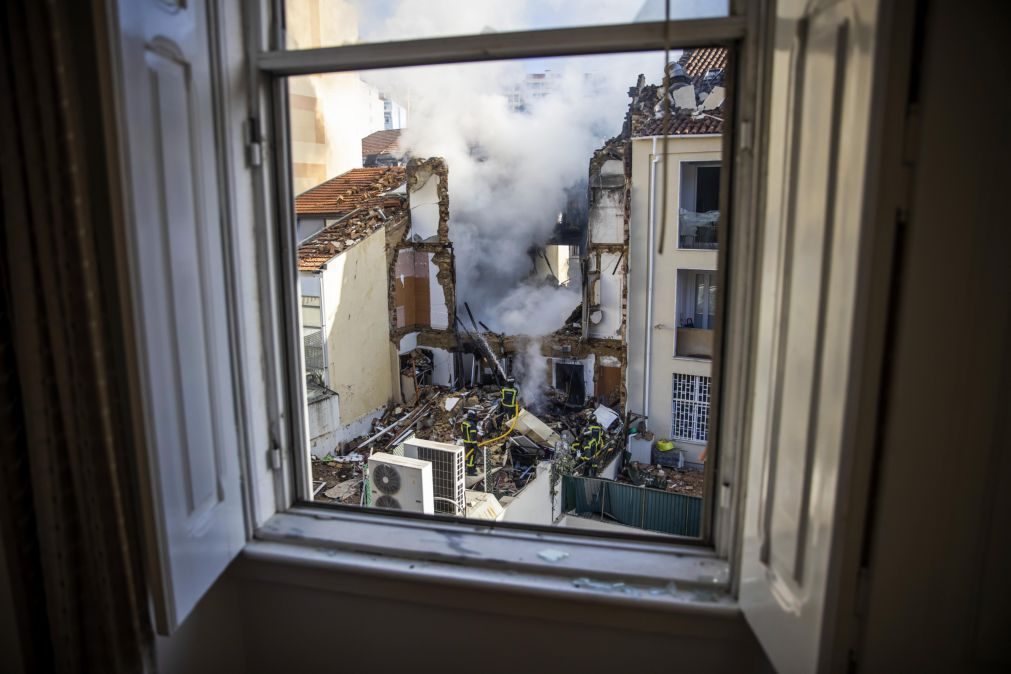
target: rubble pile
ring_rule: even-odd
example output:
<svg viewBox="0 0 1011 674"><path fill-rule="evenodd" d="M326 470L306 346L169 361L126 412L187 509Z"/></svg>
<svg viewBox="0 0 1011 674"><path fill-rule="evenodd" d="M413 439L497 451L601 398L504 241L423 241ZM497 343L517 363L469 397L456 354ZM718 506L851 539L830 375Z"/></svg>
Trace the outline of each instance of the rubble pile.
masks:
<svg viewBox="0 0 1011 674"><path fill-rule="evenodd" d="M664 491L692 496L703 496L704 478L704 472L700 470L684 469L678 469L668 466L644 464L637 462L630 462L622 471L619 477L619 481Z"/></svg>
<svg viewBox="0 0 1011 674"><path fill-rule="evenodd" d="M565 321L564 325L554 332L555 335L580 336L582 333L582 320L583 306L581 302L572 312Z"/></svg>
<svg viewBox="0 0 1011 674"><path fill-rule="evenodd" d="M551 388L541 391L536 405L522 406L514 420L501 413L501 386L488 385L453 391L435 386L420 386L414 405L392 404L373 422L371 432L343 444L340 455L313 461L313 474L316 484L316 498L321 501L360 505L367 461L372 453L392 452L410 437L462 445L459 424L470 410L475 412L480 442L488 441L488 478L485 486L483 446L477 458L478 475L467 477L468 488L475 486L498 496L513 496L536 474L537 461L574 456L574 444L586 429L596 424L603 429L601 447L594 460L574 461L576 474L592 474L624 451L625 443L624 424L616 413L591 401L578 409L566 405L567 395Z"/></svg>

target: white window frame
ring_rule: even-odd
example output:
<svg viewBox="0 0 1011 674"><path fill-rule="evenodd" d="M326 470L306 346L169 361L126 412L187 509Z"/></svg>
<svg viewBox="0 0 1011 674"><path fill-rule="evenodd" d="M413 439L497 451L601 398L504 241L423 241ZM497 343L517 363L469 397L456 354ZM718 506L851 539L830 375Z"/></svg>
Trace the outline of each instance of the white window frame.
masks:
<svg viewBox="0 0 1011 674"><path fill-rule="evenodd" d="M483 526L453 518L398 516L346 507L311 505L302 500L311 492L301 355L301 321L295 261L297 246L290 177L287 114L287 76L484 60L663 50L665 45L680 47L723 45L732 50L741 74L724 134L722 166L736 169L721 171L721 199L746 204L753 203L758 160L749 131L756 128L757 96L761 88L758 54L760 15L757 4L738 2L726 18L530 31L293 51L260 49L259 45L284 45L281 22L270 22L266 0L246 8L245 27L249 79L247 153L268 158L253 169L260 260L268 260L274 271L261 277L260 309L265 333L271 437L250 442L251 483L262 486L266 470L274 484L273 494L261 488L252 497L254 537L246 551L276 554L276 544L304 543L339 563L370 565L373 552L414 560L462 559L449 543L448 532L471 553L464 558L469 568L480 568L506 561L516 572L615 577L650 586L674 582L723 590L713 602L694 603L694 610L727 611L724 601L736 593L736 526L742 501L740 491L744 433L732 431L735 422L743 425L748 377L746 362L751 329L747 307L751 291L743 272L734 291L725 293L736 302L740 330L721 338L722 306L717 318L716 342L728 363L727 394L720 403L731 431L721 437L719 459L707 462L702 534L698 541L640 534L628 537L504 523ZM547 542L572 553L571 562L546 564L539 555ZM755 257L755 235L740 236L736 258ZM755 212L742 207L734 226L746 229L757 227ZM721 246L719 269L731 264L731 248ZM684 597L656 598L670 606L684 606ZM715 407L710 414L710 441L715 447ZM735 143L736 127L744 128L748 143ZM448 534L433 550L432 532ZM717 358L712 375L714 395L720 371ZM267 463L259 452L265 441L270 447Z"/></svg>

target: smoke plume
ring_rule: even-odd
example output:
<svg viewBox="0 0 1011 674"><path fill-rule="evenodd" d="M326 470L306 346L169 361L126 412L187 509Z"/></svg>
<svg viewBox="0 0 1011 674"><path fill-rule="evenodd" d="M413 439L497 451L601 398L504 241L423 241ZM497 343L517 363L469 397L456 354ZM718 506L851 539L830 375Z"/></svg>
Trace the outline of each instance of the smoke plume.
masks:
<svg viewBox="0 0 1011 674"><path fill-rule="evenodd" d="M510 334L545 335L559 328L581 299L580 289L546 285L532 280L533 264L528 251L546 244L552 236L559 213L565 208L567 188L586 180L591 153L621 129L628 102L627 92L641 71L649 76L662 72L663 55L639 54L541 60L533 65L518 61L424 67L366 73L363 77L408 107L408 127L401 137L401 147L416 157L443 156L449 166L450 230L456 253L456 285L458 302L468 302L478 318L495 330ZM527 8L524 2L496 3L474 10L471 3L401 3L385 24L390 35L430 34L458 34L480 31L483 25L514 26ZM526 91L526 109L517 112L510 103L509 92L523 91L526 74L550 69L548 92L543 98L534 98Z"/></svg>

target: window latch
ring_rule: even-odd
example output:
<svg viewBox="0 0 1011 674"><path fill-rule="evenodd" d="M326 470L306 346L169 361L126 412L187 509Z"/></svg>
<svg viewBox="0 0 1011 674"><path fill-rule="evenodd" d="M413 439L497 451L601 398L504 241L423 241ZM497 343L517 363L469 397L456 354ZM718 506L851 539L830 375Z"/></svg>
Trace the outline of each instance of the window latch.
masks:
<svg viewBox="0 0 1011 674"><path fill-rule="evenodd" d="M259 119L251 117L247 120L246 129L246 156L247 166L254 167L261 166L263 160L262 156L263 152L262 131Z"/></svg>

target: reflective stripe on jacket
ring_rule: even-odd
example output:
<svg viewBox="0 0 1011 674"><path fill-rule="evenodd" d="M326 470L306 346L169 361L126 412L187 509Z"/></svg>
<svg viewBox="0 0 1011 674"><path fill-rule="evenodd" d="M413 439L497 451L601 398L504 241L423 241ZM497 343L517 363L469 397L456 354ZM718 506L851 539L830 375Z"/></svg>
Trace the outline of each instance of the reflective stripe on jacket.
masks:
<svg viewBox="0 0 1011 674"><path fill-rule="evenodd" d="M477 442L477 431L474 425L468 421L463 421L460 426L462 435L465 443L473 443Z"/></svg>

